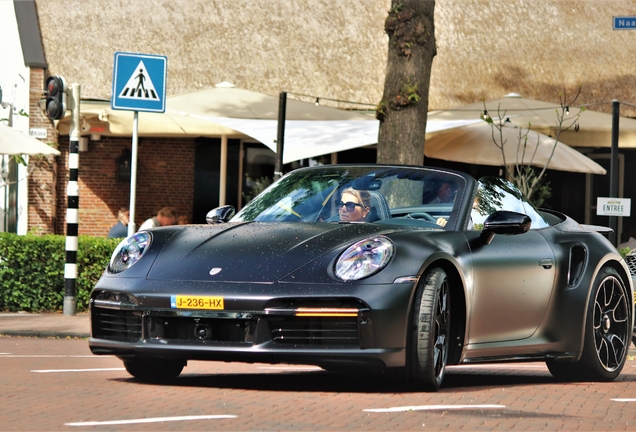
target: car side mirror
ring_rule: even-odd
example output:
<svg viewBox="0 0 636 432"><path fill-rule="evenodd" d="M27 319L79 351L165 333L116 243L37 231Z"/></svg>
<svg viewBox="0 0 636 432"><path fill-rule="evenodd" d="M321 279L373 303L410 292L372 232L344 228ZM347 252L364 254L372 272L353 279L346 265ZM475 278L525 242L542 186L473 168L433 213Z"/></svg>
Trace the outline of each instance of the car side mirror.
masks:
<svg viewBox="0 0 636 432"><path fill-rule="evenodd" d="M206 215L206 222L209 224L215 224L226 223L234 216L235 212L235 208L230 205L226 205L214 209L210 211Z"/></svg>
<svg viewBox="0 0 636 432"><path fill-rule="evenodd" d="M495 234L507 234L509 235L522 234L528 231L531 225L531 219L528 215L520 213L500 210L488 216L484 222L484 227L481 234L481 238L485 244L490 244Z"/></svg>

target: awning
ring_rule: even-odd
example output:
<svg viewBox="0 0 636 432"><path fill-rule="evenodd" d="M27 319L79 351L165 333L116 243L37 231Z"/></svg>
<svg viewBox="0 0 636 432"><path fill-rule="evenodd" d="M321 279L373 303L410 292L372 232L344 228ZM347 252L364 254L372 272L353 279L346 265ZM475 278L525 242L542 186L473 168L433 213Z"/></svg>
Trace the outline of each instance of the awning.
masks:
<svg viewBox="0 0 636 432"><path fill-rule="evenodd" d="M478 102L444 110L429 112L429 119L447 120L470 119L480 118L485 109L496 122L499 116L521 127L527 128L543 134L555 137L558 123L557 112L561 112L561 106L557 104L525 98L516 93L510 93L502 98L483 102ZM572 123L575 116L580 114L576 127L573 126L567 130L562 130L559 141L574 147L611 147L612 123L612 115L578 107L569 107L569 115L566 115L562 128ZM619 126L619 148L636 148L636 119L625 117L620 117Z"/></svg>
<svg viewBox="0 0 636 432"><path fill-rule="evenodd" d="M0 155L60 155L61 153L56 149L20 131L4 124L0 123Z"/></svg>
<svg viewBox="0 0 636 432"><path fill-rule="evenodd" d="M521 128L505 126L499 131L481 119L479 123L466 126L428 134L424 151L426 156L439 159L480 165L501 166L527 165L542 168L547 165L548 169L564 171L606 175L606 170L601 166L588 157L565 144L540 133Z"/></svg>
<svg viewBox="0 0 636 432"><path fill-rule="evenodd" d="M172 97L168 97L168 107L166 113L139 113L139 137L219 137L251 139L262 143L275 152L278 126L277 117L278 101L276 97L234 88L214 94L213 89L204 90L175 103ZM337 109L294 100L288 100L285 132L284 163L352 149L377 143L379 122L370 114ZM111 110L109 101L81 101L81 111L82 135L132 136L133 111ZM458 120L428 120L427 132L433 132L477 123L480 119L462 119ZM57 124L60 135L68 135L70 127L70 113ZM244 115L259 115L265 118L241 118L215 114L224 113L223 106L228 107L227 114ZM221 100L233 101L239 107L233 107L231 102L223 103L211 97L212 94L224 95ZM252 98L254 105L247 108L243 105L250 100L247 96ZM187 111L177 110L172 107L185 108L191 102ZM232 97L234 90L239 97ZM179 99L188 95L175 96Z"/></svg>
<svg viewBox="0 0 636 432"><path fill-rule="evenodd" d="M224 126L169 112L165 113L157 113L139 112L138 134L142 137L181 137L218 136L225 135L232 138L245 138L245 135ZM81 135L93 134L107 136L132 136L134 111L111 110L110 101L82 101L80 107ZM69 135L70 125L70 110L65 117L58 124L58 130L61 135Z"/></svg>
<svg viewBox="0 0 636 432"><path fill-rule="evenodd" d="M376 144L379 130L379 121L371 118L367 120L285 120L285 139L283 163L289 163L294 161L347 150L364 146ZM195 117L213 124L222 125L248 136L262 143L275 152L278 122L274 120L242 119L222 117L212 117L198 116L182 112L183 116ZM482 121L478 120L469 120L431 121L427 123L427 133L460 127Z"/></svg>

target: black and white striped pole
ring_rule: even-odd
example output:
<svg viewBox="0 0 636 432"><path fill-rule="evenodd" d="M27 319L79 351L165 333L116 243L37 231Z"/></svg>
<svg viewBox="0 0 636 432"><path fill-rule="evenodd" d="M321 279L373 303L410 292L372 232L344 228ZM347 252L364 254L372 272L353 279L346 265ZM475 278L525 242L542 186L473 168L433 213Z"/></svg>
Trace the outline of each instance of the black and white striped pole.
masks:
<svg viewBox="0 0 636 432"><path fill-rule="evenodd" d="M65 288L63 309L64 315L71 316L76 314L76 282L78 273L77 264L78 238L79 208L79 153L78 153L80 134L80 85L75 82L72 86L69 107L72 111L70 136L69 145L69 157L68 161L69 171L69 179L67 187L66 237L66 259L64 275L65 279Z"/></svg>
<svg viewBox="0 0 636 432"><path fill-rule="evenodd" d="M76 315L76 292L78 237L79 207L79 155L78 151L80 135L80 85L76 83L72 84L71 89L67 88L64 78L60 76L49 76L46 81L46 114L50 120L61 120L65 115L68 108L72 112L69 139L69 155L68 159L69 173L69 179L67 187L67 205L66 220L67 224L66 231L66 259L64 271L65 287L63 309L64 315Z"/></svg>

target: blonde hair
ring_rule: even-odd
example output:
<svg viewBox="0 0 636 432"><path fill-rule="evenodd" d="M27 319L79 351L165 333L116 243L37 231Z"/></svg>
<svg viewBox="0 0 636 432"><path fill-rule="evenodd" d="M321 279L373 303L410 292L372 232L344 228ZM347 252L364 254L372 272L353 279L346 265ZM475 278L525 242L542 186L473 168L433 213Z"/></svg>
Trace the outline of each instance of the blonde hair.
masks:
<svg viewBox="0 0 636 432"><path fill-rule="evenodd" d="M349 187L342 192L342 196L346 193L356 196L356 197L364 207L369 208L370 208L370 205L371 197L369 192L365 190L358 190L351 187Z"/></svg>

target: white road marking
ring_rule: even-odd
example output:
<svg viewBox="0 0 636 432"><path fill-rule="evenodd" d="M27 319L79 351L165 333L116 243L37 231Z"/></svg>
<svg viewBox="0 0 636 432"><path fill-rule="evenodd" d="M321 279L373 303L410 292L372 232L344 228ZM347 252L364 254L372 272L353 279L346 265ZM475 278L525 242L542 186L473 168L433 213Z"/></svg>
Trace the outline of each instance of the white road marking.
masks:
<svg viewBox="0 0 636 432"><path fill-rule="evenodd" d="M419 411L424 410L463 410L486 409L498 409L505 408L505 405L434 405L412 406L397 407L373 409L365 409L362 411L369 412L383 413L392 412Z"/></svg>
<svg viewBox="0 0 636 432"><path fill-rule="evenodd" d="M101 356L89 355L18 355L6 354L0 353L0 358L98 358ZM106 358L113 357L111 356L106 356Z"/></svg>
<svg viewBox="0 0 636 432"><path fill-rule="evenodd" d="M212 419L224 419L237 418L237 415L202 415L198 416L190 416L168 417L164 417L140 419L122 420L83 422L75 422L65 423L65 426L91 426L114 425L139 424L148 423L175 421L209 420Z"/></svg>
<svg viewBox="0 0 636 432"><path fill-rule="evenodd" d="M465 364L459 365L447 366L447 370L457 369L474 368L497 369L547 369L547 367L544 363L538 364L507 364L499 363L497 364Z"/></svg>
<svg viewBox="0 0 636 432"><path fill-rule="evenodd" d="M322 368L315 366L295 366L297 367L291 366L262 366L257 368L259 369L274 370L284 370L305 371L315 371L322 370Z"/></svg>
<svg viewBox="0 0 636 432"><path fill-rule="evenodd" d="M613 398L615 399L610 399L611 401L622 402L636 402L636 398Z"/></svg>
<svg viewBox="0 0 636 432"><path fill-rule="evenodd" d="M78 372L90 372L113 371L124 371L126 368L96 368L92 369L64 369L42 370L32 370L29 372L40 373L55 373Z"/></svg>

